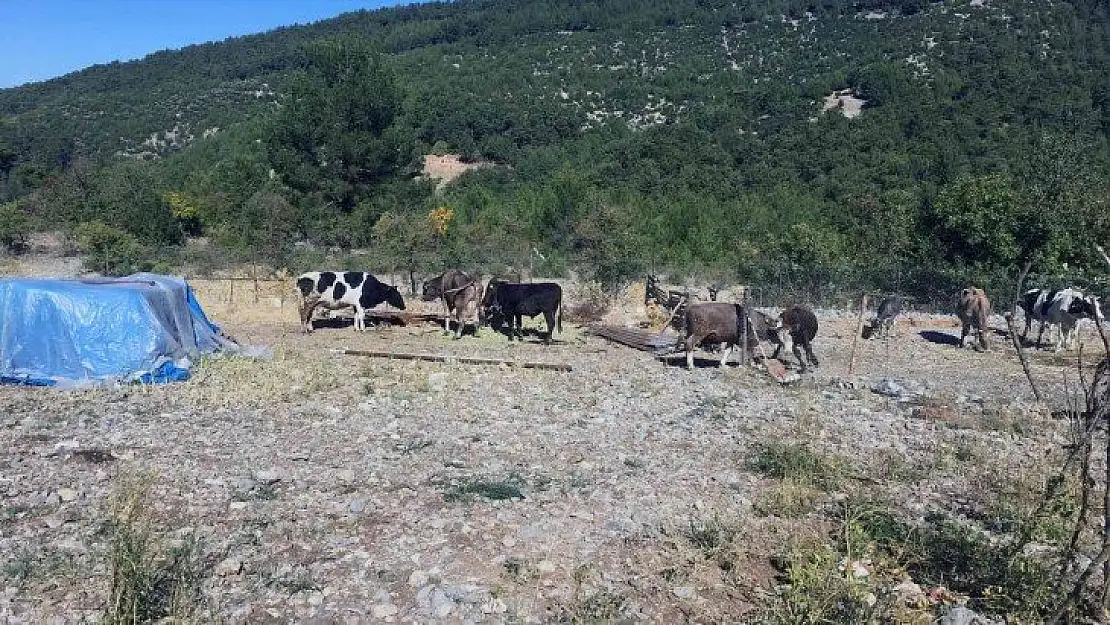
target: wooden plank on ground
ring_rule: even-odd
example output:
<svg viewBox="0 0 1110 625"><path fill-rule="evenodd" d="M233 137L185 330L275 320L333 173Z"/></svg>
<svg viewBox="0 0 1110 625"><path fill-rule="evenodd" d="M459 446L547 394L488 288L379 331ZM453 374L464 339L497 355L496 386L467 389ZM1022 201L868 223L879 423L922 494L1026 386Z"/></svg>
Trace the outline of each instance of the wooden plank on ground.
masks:
<svg viewBox="0 0 1110 625"><path fill-rule="evenodd" d="M571 365L559 363L536 362L518 361L505 359L459 356L436 354L418 354L369 350L357 350L347 349L340 352L345 355L406 360L419 360L437 362L455 362L465 364L505 365L513 367L560 371L572 371Z"/></svg>

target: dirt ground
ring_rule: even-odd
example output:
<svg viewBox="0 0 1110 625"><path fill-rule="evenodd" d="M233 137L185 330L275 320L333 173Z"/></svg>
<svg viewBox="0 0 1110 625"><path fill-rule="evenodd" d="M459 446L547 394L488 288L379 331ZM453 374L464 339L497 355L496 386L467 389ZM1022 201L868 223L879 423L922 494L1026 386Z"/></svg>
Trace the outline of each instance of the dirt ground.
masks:
<svg viewBox="0 0 1110 625"><path fill-rule="evenodd" d="M219 357L203 361L186 384L73 391L0 387L0 619L15 623L76 622L103 614L111 582L111 499L129 479L147 474L154 483L146 506L159 536L177 545L186 537L200 538L198 618L202 622L535 622L621 618L659 622L746 622L773 584L772 556L820 524L767 511L766 501L777 485L747 462L761 445L792 440L845 463L859 480L824 496L831 500L860 489L894 502L912 519L934 510L954 511L1001 477L1040 479L1045 459L1066 442L1066 423L1049 414L1065 405L1064 380L1074 378L1071 358L1042 351L1030 354L1035 378L1051 399L1047 405L1035 403L1014 351L999 332L989 353L955 347L959 331L952 317L917 315L902 320L891 339L859 341L854 374L848 371L856 319L852 314L824 311L815 348L822 366L786 388L755 368L716 367L716 354L703 353L693 372L604 340L566 322L554 345L512 343L489 329L455 342L434 325L377 327L360 334L347 327L322 327L309 336L300 333L293 304L267 294L259 306L219 302L216 289L198 292L211 317L244 344L266 347L265 358ZM341 348L463 355L570 364L572 372L341 356ZM716 518L742 529L733 547L734 566L713 565L685 538L684 529ZM871 390L887 378L904 391L887 396ZM1095 344L1088 326L1085 350Z"/></svg>

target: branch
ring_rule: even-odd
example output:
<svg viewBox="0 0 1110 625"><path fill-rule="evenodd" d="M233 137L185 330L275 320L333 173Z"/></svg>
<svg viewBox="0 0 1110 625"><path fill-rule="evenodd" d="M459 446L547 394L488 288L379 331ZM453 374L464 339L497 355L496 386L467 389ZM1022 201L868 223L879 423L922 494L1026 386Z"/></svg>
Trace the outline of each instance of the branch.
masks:
<svg viewBox="0 0 1110 625"><path fill-rule="evenodd" d="M1004 316L1006 321L1011 341L1014 346L1026 377L1037 401L1043 401L1041 394L1034 380L1020 340L1017 335L1015 324L1013 320L1021 298L1023 285L1034 260L1030 259L1025 264L1017 280L1015 296L1010 309Z"/></svg>
<svg viewBox="0 0 1110 625"><path fill-rule="evenodd" d="M1107 264L1110 265L1110 257L1107 253L1102 246L1095 244L1095 248Z"/></svg>

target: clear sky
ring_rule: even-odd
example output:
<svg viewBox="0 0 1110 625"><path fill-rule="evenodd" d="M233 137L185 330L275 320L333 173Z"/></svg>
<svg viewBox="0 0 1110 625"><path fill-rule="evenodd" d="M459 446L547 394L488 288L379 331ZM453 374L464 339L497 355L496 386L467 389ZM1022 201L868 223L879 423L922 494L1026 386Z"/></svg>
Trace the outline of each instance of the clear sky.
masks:
<svg viewBox="0 0 1110 625"><path fill-rule="evenodd" d="M0 0L0 88L57 77L95 64L138 59L157 51L266 31L281 26L310 23L350 11L411 3L412 0Z"/></svg>

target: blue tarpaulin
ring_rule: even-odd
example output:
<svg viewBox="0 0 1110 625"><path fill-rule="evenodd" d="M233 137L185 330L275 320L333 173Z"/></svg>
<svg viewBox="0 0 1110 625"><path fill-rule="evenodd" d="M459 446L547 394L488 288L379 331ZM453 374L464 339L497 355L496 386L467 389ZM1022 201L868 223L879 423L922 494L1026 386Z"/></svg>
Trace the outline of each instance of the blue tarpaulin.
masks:
<svg viewBox="0 0 1110 625"><path fill-rule="evenodd" d="M200 355L238 347L220 334L219 328L208 320L187 283L181 278L143 273L120 278L74 279L0 279L0 382L33 385L81 385L112 382L158 383L188 379L190 367Z"/></svg>

